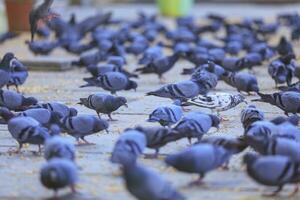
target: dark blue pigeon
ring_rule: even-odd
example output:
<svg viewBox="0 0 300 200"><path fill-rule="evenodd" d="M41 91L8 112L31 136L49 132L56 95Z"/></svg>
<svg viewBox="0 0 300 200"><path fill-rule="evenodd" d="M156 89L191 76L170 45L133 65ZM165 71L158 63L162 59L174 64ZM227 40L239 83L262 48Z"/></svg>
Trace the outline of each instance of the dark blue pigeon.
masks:
<svg viewBox="0 0 300 200"><path fill-rule="evenodd" d="M28 71L27 67L23 65L20 61L15 58L15 59L11 61L11 66L10 68L11 74L9 82L7 85L7 88L9 88L9 86L15 86L17 91L19 92L19 86L24 84L27 79L29 74Z"/></svg>
<svg viewBox="0 0 300 200"><path fill-rule="evenodd" d="M78 168L72 161L65 159L61 159L57 158L49 161L45 164L42 167L40 173L40 180L41 182L46 188L54 190L54 198L57 198L57 191L66 187L70 187L72 191L72 193L76 193L75 187L75 185L78 181Z"/></svg>
<svg viewBox="0 0 300 200"><path fill-rule="evenodd" d="M45 146L44 154L44 158L48 161L52 159L58 158L72 160L70 161L75 161L75 148L74 144L67 140L67 139L60 136L54 136L46 141Z"/></svg>

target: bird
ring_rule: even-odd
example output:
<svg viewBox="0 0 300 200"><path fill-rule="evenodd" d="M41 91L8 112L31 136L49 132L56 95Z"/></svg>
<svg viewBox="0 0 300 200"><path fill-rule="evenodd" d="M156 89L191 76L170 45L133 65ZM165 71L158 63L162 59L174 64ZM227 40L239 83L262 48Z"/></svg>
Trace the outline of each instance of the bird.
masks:
<svg viewBox="0 0 300 200"><path fill-rule="evenodd" d="M9 82L11 78L11 64L15 58L14 54L12 53L6 53L3 57L0 64L0 88L1 88L7 85Z"/></svg>
<svg viewBox="0 0 300 200"><path fill-rule="evenodd" d="M193 182L193 184L201 184L204 177L206 173L215 169L222 166L226 162L229 160L232 154L230 151L220 146L209 144L198 144L190 147L176 154L169 155L165 159L165 163L169 166L171 166L180 171L188 173L195 173L199 175L198 181Z"/></svg>
<svg viewBox="0 0 300 200"><path fill-rule="evenodd" d="M201 93L205 93L208 91L204 88L201 88L195 81L189 80L184 80L186 81L175 82L177 83L163 85L162 87L154 91L153 91L146 93L146 96L155 96L164 98L168 98L174 100L186 101L187 99L192 98L200 94Z"/></svg>
<svg viewBox="0 0 300 200"><path fill-rule="evenodd" d="M128 107L127 103L127 99L124 97L118 97L111 95L103 93L98 93L90 95L86 98L80 98L80 103L78 104L86 106L88 108L95 110L100 119L100 113L102 113L107 114L110 120L113 121L112 116L111 118L111 113L115 111L121 107L122 106Z"/></svg>
<svg viewBox="0 0 300 200"><path fill-rule="evenodd" d="M286 55L292 53L292 54L294 53L293 46L283 35L280 39L280 40L277 46L276 45L276 49L280 56L281 55Z"/></svg>
<svg viewBox="0 0 300 200"><path fill-rule="evenodd" d="M130 89L136 90L138 86L136 82L129 79L128 78L127 76L119 72L108 72L102 75L101 75L97 78L87 79L83 79L88 83L85 85L81 86L81 88L86 87L93 86L97 86L103 88L103 89L111 92L111 94L116 94L117 91L126 90L132 90Z"/></svg>
<svg viewBox="0 0 300 200"><path fill-rule="evenodd" d="M167 200L184 200L185 198L170 185L170 183L163 179L158 173L153 171L138 164L134 163L127 163L123 167L123 176L127 190L135 197L140 200L158 200L162 199Z"/></svg>
<svg viewBox="0 0 300 200"><path fill-rule="evenodd" d="M140 65L144 65L147 66L149 64L154 62L154 60L159 59L161 58L163 54L162 51L162 46L160 45L155 45L155 46L147 48L143 54L143 56L139 59L139 63Z"/></svg>
<svg viewBox="0 0 300 200"><path fill-rule="evenodd" d="M55 158L50 160L41 167L40 174L40 180L41 182L46 188L54 190L54 198L57 198L57 193L59 189L62 189L66 187L70 187L73 194L74 193L76 192L75 186L78 181L79 177L78 168L73 162L67 159Z"/></svg>
<svg viewBox="0 0 300 200"><path fill-rule="evenodd" d="M62 118L65 117L69 117L76 116L78 112L75 108L69 107L66 105L60 102L50 102L46 103L39 103L34 106L29 107L29 109L42 108L46 109L52 112L57 112Z"/></svg>
<svg viewBox="0 0 300 200"><path fill-rule="evenodd" d="M248 73L242 72L235 73L229 72L223 74L223 79L225 82L226 83L233 87L237 89L238 93L242 91L247 93L250 94L250 92L258 92L259 90L257 79L254 75Z"/></svg>
<svg viewBox="0 0 300 200"><path fill-rule="evenodd" d="M130 130L125 130L118 139L113 148L110 160L113 163L124 165L127 163L135 163L137 159L144 151L147 145L147 139L145 135L140 131L132 129L133 130L129 129Z"/></svg>
<svg viewBox="0 0 300 200"><path fill-rule="evenodd" d="M277 155L275 156L260 156L256 154L251 153L247 153L243 158L243 162L246 166L246 170L248 175L257 182L264 185L269 186L277 187L276 191L269 194L263 194L266 196L275 196L283 189L284 185L291 183L296 183L300 181L298 180L299 174L299 165L291 160L289 157ZM290 195L295 195L298 191L298 186L296 186L294 192Z"/></svg>
<svg viewBox="0 0 300 200"><path fill-rule="evenodd" d="M205 108L211 109L212 111L216 111L219 116L219 112L225 111L233 108L240 104L241 102L247 103L244 96L240 94L235 94L237 95L226 93L215 93L217 94L199 95L197 96L188 100L181 105L183 106L187 106L192 105Z"/></svg>
<svg viewBox="0 0 300 200"><path fill-rule="evenodd" d="M182 136L180 133L168 128L158 126L152 127L137 126L134 128L133 129L138 131L145 135L147 142L147 147L155 150L155 154L152 156L155 158L158 156L160 148L171 142L177 141L178 140L182 138Z"/></svg>
<svg viewBox="0 0 300 200"><path fill-rule="evenodd" d="M170 56L156 58L154 61L149 63L145 66L141 68L138 68L134 71L139 72L142 74L149 74L153 73L158 75L159 78L161 83L162 83L166 80L165 79L163 76L163 74L167 72L173 68L173 67L179 59L180 58L178 53L176 53Z"/></svg>
<svg viewBox="0 0 300 200"><path fill-rule="evenodd" d="M27 79L29 75L27 67L22 64L17 58L16 58L11 61L10 74L10 79L7 85L6 85L8 90L10 86L15 86L17 91L18 93L19 91L19 86L24 84Z"/></svg>
<svg viewBox="0 0 300 200"><path fill-rule="evenodd" d="M251 137L253 136L256 137L270 138L274 136L279 134L279 130L277 126L273 123L269 121L265 120L261 120L263 121L257 121L253 123L245 130L244 135L244 136Z"/></svg>
<svg viewBox="0 0 300 200"><path fill-rule="evenodd" d="M0 89L0 106L2 106L7 108L10 110L18 111L22 111L30 107L31 106L35 105L39 102L38 101L36 98L32 97L26 97L21 94L18 93L13 91Z"/></svg>
<svg viewBox="0 0 300 200"><path fill-rule="evenodd" d="M278 92L271 94L265 94L258 92L258 94L260 97L260 99L254 99L251 101L256 101L261 102L268 103L277 107L284 111L284 112L287 116L289 113L293 113L294 114L299 113L300 109L300 94L299 92L289 91L284 91L282 92Z"/></svg>
<svg viewBox="0 0 300 200"><path fill-rule="evenodd" d="M149 115L148 122L157 122L161 124L159 125L170 127L175 124L181 119L183 115L183 111L180 105L180 102L178 101L176 102L174 102L174 104L164 106L160 106L158 107Z"/></svg>
<svg viewBox="0 0 300 200"><path fill-rule="evenodd" d="M57 41L53 41L41 40L40 41L36 41L32 42L28 41L25 42L28 46L30 50L31 51L36 55L48 55L56 48L61 44Z"/></svg>
<svg viewBox="0 0 300 200"><path fill-rule="evenodd" d="M128 77L129 78L138 78L138 75L135 74L128 71L122 67L112 64L101 64L99 65L91 65L87 66L87 70L91 73L93 77L97 77L103 75L108 72L118 72L122 73Z"/></svg>
<svg viewBox="0 0 300 200"><path fill-rule="evenodd" d="M54 18L58 17L59 15L51 11L50 10L51 5L53 4L54 0L44 0L42 4L41 4L37 7L31 10L29 14L29 19L31 34L31 39L32 43L34 41L34 37L37 30L40 27L45 23L52 20Z"/></svg>
<svg viewBox="0 0 300 200"><path fill-rule="evenodd" d="M109 56L107 60L107 64L111 64L121 68L126 64L126 61L124 57L120 56Z"/></svg>
<svg viewBox="0 0 300 200"><path fill-rule="evenodd" d="M190 144L191 142L191 138L197 138L199 142L202 139L203 135L207 133L212 127L219 129L220 119L217 115L207 114L199 112L190 112L184 116L176 125L173 129L178 132L182 135L182 139L184 137L188 138Z"/></svg>
<svg viewBox="0 0 300 200"><path fill-rule="evenodd" d="M86 136L91 135L104 130L108 132L109 125L107 121L92 115L80 114L80 115L69 117L65 117L60 120L60 125L63 131L67 132L67 133L75 138L79 145L84 144L93 144L84 139ZM81 141L82 139L83 143Z"/></svg>
<svg viewBox="0 0 300 200"><path fill-rule="evenodd" d="M75 152L75 148L74 144L67 140L67 139L60 136L56 136L52 137L45 142L44 151L44 158L48 161L52 159L58 158L65 159L72 161L75 161L76 154Z"/></svg>
<svg viewBox="0 0 300 200"><path fill-rule="evenodd" d="M263 121L265 119L264 112L256 107L255 105L249 105L241 111L240 118L244 129L247 130L249 126L253 123L257 121Z"/></svg>

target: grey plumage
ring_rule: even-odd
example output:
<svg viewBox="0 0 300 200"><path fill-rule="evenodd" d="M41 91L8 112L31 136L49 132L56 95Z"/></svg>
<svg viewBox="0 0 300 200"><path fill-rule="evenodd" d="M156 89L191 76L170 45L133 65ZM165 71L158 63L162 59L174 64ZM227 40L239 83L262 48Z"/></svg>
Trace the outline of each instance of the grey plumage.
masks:
<svg viewBox="0 0 300 200"><path fill-rule="evenodd" d="M10 71L11 67L11 63L15 58L14 54L12 53L8 53L6 54L5 54L1 61L0 66L0 88L1 88L8 84L11 78L11 73Z"/></svg>
<svg viewBox="0 0 300 200"><path fill-rule="evenodd" d="M220 146L209 144L198 144L183 150L183 151L173 155L167 156L165 160L166 164L171 166L182 172L199 174L199 182L203 178L206 173L215 169L221 166L226 162L227 162L232 154L231 152Z"/></svg>
<svg viewBox="0 0 300 200"><path fill-rule="evenodd" d="M269 138L275 135L278 135L278 128L276 125L271 122L265 120L263 121L257 121L251 124L245 131L244 135L252 137L252 136L257 137L262 137Z"/></svg>
<svg viewBox="0 0 300 200"><path fill-rule="evenodd" d="M265 120L264 119L264 113L254 105L249 105L241 111L241 113L240 118L244 129L248 129L249 126L253 123L257 121Z"/></svg>
<svg viewBox="0 0 300 200"><path fill-rule="evenodd" d="M185 137L189 139L190 142L191 138L197 138L199 142L204 134L205 134L213 127L219 128L220 120L220 118L214 115L210 114L206 114L199 112L191 112L184 116L180 121L174 128L174 130L179 132L182 136L183 137Z"/></svg>
<svg viewBox="0 0 300 200"><path fill-rule="evenodd" d="M71 108L64 104L59 102L51 102L47 103L44 103L38 104L30 109L40 108L44 108L52 112L56 112L60 114L63 117L76 116L78 112L77 111L75 108Z"/></svg>
<svg viewBox="0 0 300 200"><path fill-rule="evenodd" d="M292 78L294 75L294 70L293 66L285 63L278 59L279 60L276 60L272 61L268 67L268 72L271 77L275 82L276 86L279 84L287 83L287 85L290 85L292 80Z"/></svg>
<svg viewBox="0 0 300 200"><path fill-rule="evenodd" d="M122 73L118 72L108 72L104 74L95 79L96 78L88 79L83 79L88 82L86 85L81 86L81 87L96 86L103 88L105 90L109 91L113 94L114 94L118 91L125 90L132 90L130 89L136 90L137 86L138 87L136 82L128 79L128 77Z"/></svg>
<svg viewBox="0 0 300 200"><path fill-rule="evenodd" d="M66 117L61 119L61 125L62 129L70 135L76 138L76 139L79 143L81 138L86 144L90 144L86 141L84 137L90 135L91 135L104 130L108 131L107 130L109 126L108 122L106 120L100 119L98 117L91 115L79 115L71 117Z"/></svg>
<svg viewBox="0 0 300 200"><path fill-rule="evenodd" d="M2 90L1 88L0 93L0 106L6 107L7 108L11 110L23 110L29 107L30 106L37 104L39 102L33 97L24 97L23 95L16 92L7 90Z"/></svg>
<svg viewBox="0 0 300 200"><path fill-rule="evenodd" d="M73 161L75 160L75 148L74 144L68 141L67 139L60 136L54 136L46 141L45 146L44 158L47 160L50 160L56 158L60 158L67 159Z"/></svg>
<svg viewBox="0 0 300 200"><path fill-rule="evenodd" d="M144 151L147 145L147 139L145 135L141 132L136 130L128 130L124 132L123 132L115 144L114 148L112 152L111 159L110 157L111 162L121 164L123 165L127 163L135 163L139 155L141 155Z"/></svg>
<svg viewBox="0 0 300 200"><path fill-rule="evenodd" d="M98 114L102 113L107 114L112 121L111 113L115 111L121 107L122 106L126 106L127 108L127 101L125 97L117 97L110 95L102 93L91 94L88 98L80 98L80 104L85 106L96 111L99 117L101 116Z"/></svg>
<svg viewBox="0 0 300 200"><path fill-rule="evenodd" d="M284 92L280 92L271 94L267 94L259 93L258 94L260 97L260 99L256 99L251 101L256 101L268 103L276 106L281 109L285 112L285 114L291 113L295 114L300 112L300 93L298 92L291 91L288 91Z"/></svg>
<svg viewBox="0 0 300 200"><path fill-rule="evenodd" d="M183 114L182 108L178 105L171 104L173 105L160 106L155 109L149 116L148 122L158 122L163 126L167 126L169 127L175 124L182 118Z"/></svg>
<svg viewBox="0 0 300 200"><path fill-rule="evenodd" d="M253 154L249 153L244 156L244 162L247 168L247 172L249 176L259 183L268 186L276 186L279 188L270 195L273 196L277 195L282 189L285 184L299 182L300 172L299 165L294 162L289 158L285 156L263 156L263 157Z"/></svg>
<svg viewBox="0 0 300 200"><path fill-rule="evenodd" d="M123 169L123 178L125 179L125 183L127 188L130 193L140 200L181 200L185 199L181 194L177 192L174 188L157 173L151 170L141 166L137 164L130 164L132 165L126 164Z"/></svg>
<svg viewBox="0 0 300 200"><path fill-rule="evenodd" d="M181 134L171 129L160 127L148 127L138 126L134 128L135 130L139 131L145 135L147 143L147 147L150 148L155 149L156 153L155 152L155 157L158 155L159 151L160 148L171 142L173 142L177 140L182 138Z"/></svg>
<svg viewBox="0 0 300 200"><path fill-rule="evenodd" d="M57 191L66 187L70 187L73 193L74 191L75 193L75 185L78 181L78 171L77 167L72 161L65 159L60 159L56 158L51 160L50 160L45 164L42 167L40 173L40 180L41 182L46 188L51 189L55 191L55 197L57 192Z"/></svg>
<svg viewBox="0 0 300 200"><path fill-rule="evenodd" d="M149 92L145 95L152 96L156 96L164 98L169 98L175 100L179 100L184 101L190 98L192 98L196 96L203 91L203 93L206 93L206 89L204 88L200 88L200 87L196 82L189 80L185 80L187 81L183 81L172 84L168 84L163 86L157 90L150 92Z"/></svg>
<svg viewBox="0 0 300 200"><path fill-rule="evenodd" d="M242 72L234 73L228 72L223 75L223 80L228 84L233 87L234 87L239 91L237 92L243 91L248 93L253 92L258 92L259 90L258 83L256 77L253 75L248 73Z"/></svg>

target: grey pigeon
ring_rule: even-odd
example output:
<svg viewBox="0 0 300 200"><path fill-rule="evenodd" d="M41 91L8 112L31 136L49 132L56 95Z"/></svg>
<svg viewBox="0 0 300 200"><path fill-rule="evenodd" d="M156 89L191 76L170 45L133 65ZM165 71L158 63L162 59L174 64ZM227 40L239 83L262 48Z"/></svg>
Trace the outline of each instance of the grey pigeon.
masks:
<svg viewBox="0 0 300 200"><path fill-rule="evenodd" d="M271 122L269 121L264 120L262 121L257 121L253 123L249 126L248 127L245 131L244 135L246 136L253 137L262 137L269 138L275 135L277 135L279 134L279 130L277 126Z"/></svg>
<svg viewBox="0 0 300 200"><path fill-rule="evenodd" d="M244 156L244 162L246 165L247 170L247 174L257 182L264 185L269 186L274 186L278 187L277 190L270 194L267 194L267 196L275 196L282 190L284 185L291 183L295 183L299 182L299 164L295 163L289 158L285 156L260 156L250 153L249 153ZM293 193L295 195L298 190L298 186Z"/></svg>
<svg viewBox="0 0 300 200"><path fill-rule="evenodd" d="M238 92L243 91L249 94L251 93L249 92L258 92L259 90L258 84L257 80L255 76L251 74L243 72L234 73L230 72L226 72L228 73L224 73L223 78L224 81L231 86L237 89Z"/></svg>
<svg viewBox="0 0 300 200"><path fill-rule="evenodd" d="M173 155L167 156L165 160L166 164L175 168L180 171L188 173L195 173L199 175L199 178L196 183L201 183L202 180L207 172L211 171L221 166L229 160L232 154L230 151L220 146L209 144L197 144L182 151L178 153Z"/></svg>
<svg viewBox="0 0 300 200"><path fill-rule="evenodd" d="M139 64L142 65L148 65L148 64L153 62L156 59L162 57L163 53L162 52L162 47L159 45L155 45L157 46L150 47L146 49L142 57L139 61Z"/></svg>
<svg viewBox="0 0 300 200"><path fill-rule="evenodd" d="M118 72L108 72L104 74L95 79L96 78L88 79L84 79L87 83L86 85L80 86L82 87L97 86L102 88L105 90L109 91L113 94L116 94L117 91L126 90L132 90L130 89L136 90L137 86L138 87L136 82L128 79L128 77L122 73Z"/></svg>
<svg viewBox="0 0 300 200"><path fill-rule="evenodd" d="M59 102L51 102L47 103L44 103L38 104L35 106L31 107L31 109L40 108L44 108L52 112L56 112L60 114L63 117L76 116L78 112L75 108L71 108L64 104Z"/></svg>
<svg viewBox="0 0 300 200"><path fill-rule="evenodd" d="M199 112L191 112L184 116L180 121L174 128L174 130L178 132L182 135L182 139L184 137L188 138L188 139L191 144L191 138L197 138L199 142L205 133L206 134L212 127L214 127L219 128L220 120L220 119L217 115L207 114Z"/></svg>
<svg viewBox="0 0 300 200"><path fill-rule="evenodd" d="M161 106L157 107L149 116L148 122L159 122L161 126L166 126L170 127L175 124L181 119L183 115L183 111L180 105L176 105L176 103L171 105Z"/></svg>
<svg viewBox="0 0 300 200"><path fill-rule="evenodd" d="M109 57L108 58L107 63L110 64L114 65L118 67L123 67L126 63L126 61L124 57L120 56L111 56Z"/></svg>
<svg viewBox="0 0 300 200"><path fill-rule="evenodd" d="M140 200L184 200L185 198L178 192L165 180L161 177L158 173L146 168L134 163L127 163L123 168L123 177L125 180L126 187L131 194Z"/></svg>
<svg viewBox="0 0 300 200"><path fill-rule="evenodd" d="M49 21L53 18L57 17L58 16L56 13L50 12L50 8L53 3L54 0L44 0L44 2L37 7L32 10L29 15L29 19L31 30L31 41L33 42L35 34L38 28L41 27L42 24L40 23L44 23Z"/></svg>
<svg viewBox="0 0 300 200"><path fill-rule="evenodd" d="M75 191L75 185L78 181L78 169L76 165L71 161L67 159L62 159L56 158L50 160L45 164L42 167L40 173L40 180L41 182L46 188L54 190L55 194L54 193L54 198L58 197L57 196L57 191L66 187L70 187L73 193L77 192Z"/></svg>
<svg viewBox="0 0 300 200"><path fill-rule="evenodd" d="M68 141L67 139L60 136L54 136L46 141L44 149L45 149L44 156L44 157L46 160L50 160L55 158L59 158L66 159L73 161L75 160L75 148L74 144Z"/></svg>
<svg viewBox="0 0 300 200"><path fill-rule="evenodd" d="M111 116L111 113L115 111L121 107L121 106L125 106L128 107L126 98L124 97L115 97L115 96L102 93L91 94L88 98L80 98L80 104L85 106L96 111L100 119L100 113L103 113L108 115L110 120L113 120Z"/></svg>
<svg viewBox="0 0 300 200"><path fill-rule="evenodd" d="M264 119L264 112L257 108L256 107L255 105L249 105L241 111L241 113L240 118L244 129L248 129L249 126L253 123L257 121L265 120Z"/></svg>
<svg viewBox="0 0 300 200"><path fill-rule="evenodd" d="M206 89L202 88L195 82L191 80L185 80L187 81L183 81L172 84L168 84L163 86L157 90L149 92L145 95L150 96L156 96L164 98L169 98L175 100L185 101L190 98L192 98L202 93L201 90L204 93L206 93Z"/></svg>
<svg viewBox="0 0 300 200"><path fill-rule="evenodd" d="M27 79L29 74L28 75L28 70L26 66L23 65L20 61L15 58L15 59L12 60L11 63L10 69L11 73L10 79L8 85L7 83L7 88L9 88L9 86L15 86L18 92L19 92L19 90L18 86L23 85Z"/></svg>
<svg viewBox="0 0 300 200"><path fill-rule="evenodd" d="M291 113L295 114L300 112L300 93L298 92L291 91L288 91L284 92L280 92L271 94L267 94L259 93L258 94L260 97L260 99L255 99L251 101L256 101L268 103L272 105L274 105L283 110L286 115L287 115L290 113Z"/></svg>
<svg viewBox="0 0 300 200"><path fill-rule="evenodd" d="M54 49L60 45L58 41L50 41L44 40L46 41L36 41L32 42L26 41L26 43L28 46L30 50L30 51L34 53L34 55L49 55Z"/></svg>
<svg viewBox="0 0 300 200"><path fill-rule="evenodd" d="M156 153L155 151L154 157L157 157L159 152L159 149L167 144L171 142L173 142L182 138L181 134L171 129L166 128L158 126L159 127L148 127L138 126L133 129L139 131L145 135L147 142L147 147L150 148L155 149Z"/></svg>
<svg viewBox="0 0 300 200"><path fill-rule="evenodd" d="M114 146L111 157L110 159L112 163L116 163L124 165L124 164L129 163L135 163L139 155L140 156L143 152L147 145L147 139L145 135L141 132L136 130L125 130L118 139Z"/></svg>
<svg viewBox="0 0 300 200"><path fill-rule="evenodd" d="M61 119L61 125L62 129L70 135L76 138L77 141L80 145L80 139L86 144L90 144L89 142L85 140L85 136L91 135L104 130L108 131L107 130L109 126L108 122L95 116L91 115L85 115L81 114L83 115L79 115L71 117L66 117Z"/></svg>
<svg viewBox="0 0 300 200"><path fill-rule="evenodd" d="M293 66L285 63L280 60L281 59L277 59L273 61L272 61L268 67L268 72L271 77L275 82L276 86L279 84L287 83L288 86L291 85L292 78L294 75L294 70L295 70Z"/></svg>
<svg viewBox="0 0 300 200"><path fill-rule="evenodd" d="M33 105L35 105L39 102L33 97L24 97L23 95L13 91L5 90L0 89L0 106L2 106L7 108L10 110L14 110L16 111L20 110L24 110Z"/></svg>
<svg viewBox="0 0 300 200"><path fill-rule="evenodd" d="M0 88L1 88L8 84L10 80L11 76L11 71L10 73L11 68L11 64L15 59L15 58L14 54L10 53L7 53L2 59L0 65Z"/></svg>

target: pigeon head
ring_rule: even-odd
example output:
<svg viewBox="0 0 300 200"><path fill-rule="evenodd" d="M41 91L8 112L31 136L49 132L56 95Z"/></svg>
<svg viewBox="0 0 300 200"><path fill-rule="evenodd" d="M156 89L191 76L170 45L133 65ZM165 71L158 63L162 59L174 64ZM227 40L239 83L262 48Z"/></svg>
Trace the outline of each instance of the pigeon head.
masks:
<svg viewBox="0 0 300 200"><path fill-rule="evenodd" d="M62 117L63 119L63 115L61 113L57 112L53 111L55 112L51 112L51 116L50 123L55 124L60 124L60 121Z"/></svg>
<svg viewBox="0 0 300 200"><path fill-rule="evenodd" d="M125 90L131 90L132 89L136 91L136 90L138 86L136 82L131 80L129 80L129 82Z"/></svg>
<svg viewBox="0 0 300 200"><path fill-rule="evenodd" d="M69 115L70 117L77 116L78 112L75 108L70 108L69 113Z"/></svg>
<svg viewBox="0 0 300 200"><path fill-rule="evenodd" d="M247 165L248 166L253 164L259 157L257 154L251 153L246 153L248 154L244 155L243 159L243 163Z"/></svg>
<svg viewBox="0 0 300 200"><path fill-rule="evenodd" d="M275 104L275 101L273 95L260 93L261 92L257 92L257 93L260 97L260 99L254 99L250 101L256 102L254 101L260 102L264 102L272 104Z"/></svg>
<svg viewBox="0 0 300 200"><path fill-rule="evenodd" d="M23 100L23 106L27 107L28 106L36 105L38 102L38 100L36 98L32 97L27 97L29 98L24 97Z"/></svg>
<svg viewBox="0 0 300 200"><path fill-rule="evenodd" d="M89 104L88 99L89 98L80 98L80 102L77 104L82 105L88 105Z"/></svg>
<svg viewBox="0 0 300 200"><path fill-rule="evenodd" d="M14 54L12 53L6 53L2 59L1 63L1 67L8 69L10 68L11 64L11 63L15 58Z"/></svg>
<svg viewBox="0 0 300 200"><path fill-rule="evenodd" d="M212 127L214 127L218 129L219 129L219 125L221 121L220 117L219 117L215 115L209 115L212 121Z"/></svg>
<svg viewBox="0 0 300 200"><path fill-rule="evenodd" d="M14 117L16 116L9 110L10 109L4 107L0 107L0 116L7 122Z"/></svg>
<svg viewBox="0 0 300 200"><path fill-rule="evenodd" d="M124 97L116 97L115 102L119 107L122 106L128 107L127 103L127 99Z"/></svg>

